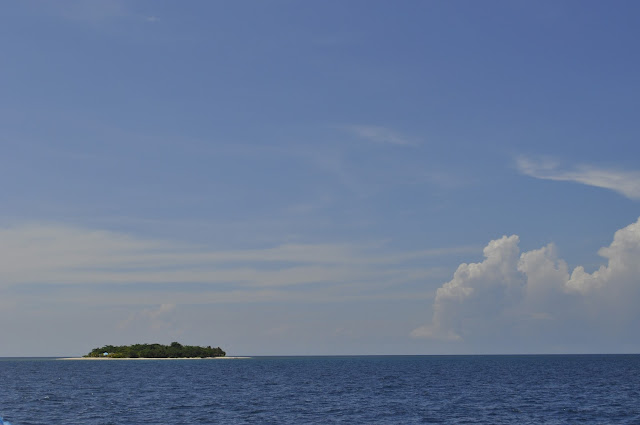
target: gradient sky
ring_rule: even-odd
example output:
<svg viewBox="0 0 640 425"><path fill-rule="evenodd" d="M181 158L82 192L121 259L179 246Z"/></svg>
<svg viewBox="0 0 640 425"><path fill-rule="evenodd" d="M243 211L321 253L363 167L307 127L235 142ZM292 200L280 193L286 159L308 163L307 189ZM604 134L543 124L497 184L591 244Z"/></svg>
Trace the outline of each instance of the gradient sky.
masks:
<svg viewBox="0 0 640 425"><path fill-rule="evenodd" d="M558 1L198 1L26 1L5 3L0 18L0 196L0 356L81 355L100 345L154 342L220 346L232 355L640 352L640 298L640 71L638 2Z"/></svg>

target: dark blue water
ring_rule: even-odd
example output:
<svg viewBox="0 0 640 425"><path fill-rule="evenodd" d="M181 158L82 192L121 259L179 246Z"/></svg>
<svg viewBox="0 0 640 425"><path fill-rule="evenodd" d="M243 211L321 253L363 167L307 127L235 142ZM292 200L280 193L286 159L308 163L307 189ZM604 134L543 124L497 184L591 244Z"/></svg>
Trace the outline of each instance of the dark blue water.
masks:
<svg viewBox="0 0 640 425"><path fill-rule="evenodd" d="M640 424L640 355L594 355L590 356L438 356L253 358L248 360L108 361L69 361L0 359L0 414L14 425L85 424L89 425L126 424L425 424L433 423L460 424Z"/></svg>

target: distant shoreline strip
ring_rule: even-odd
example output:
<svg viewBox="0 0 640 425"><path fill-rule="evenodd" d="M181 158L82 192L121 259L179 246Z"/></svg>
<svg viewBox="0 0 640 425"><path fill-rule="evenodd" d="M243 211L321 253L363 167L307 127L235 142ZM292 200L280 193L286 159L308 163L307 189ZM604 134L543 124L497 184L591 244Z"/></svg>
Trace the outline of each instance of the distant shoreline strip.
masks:
<svg viewBox="0 0 640 425"><path fill-rule="evenodd" d="M181 358L147 358L143 357L131 358L124 358L102 357L76 357L56 358L56 360L95 360L99 361L106 360L222 360L229 359L227 360L244 359L249 359L252 357L236 356L225 356L223 357L207 357L203 358L199 357Z"/></svg>

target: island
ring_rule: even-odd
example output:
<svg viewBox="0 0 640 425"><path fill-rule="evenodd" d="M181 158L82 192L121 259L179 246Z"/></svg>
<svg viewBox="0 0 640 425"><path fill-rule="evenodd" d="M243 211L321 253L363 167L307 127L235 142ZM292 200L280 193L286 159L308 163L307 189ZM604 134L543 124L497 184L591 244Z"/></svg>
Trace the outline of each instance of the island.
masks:
<svg viewBox="0 0 640 425"><path fill-rule="evenodd" d="M96 348L83 357L86 358L202 358L223 357L227 354L220 347L212 348L211 346L203 347L197 346L183 345L177 342L173 342L169 345L155 344L137 344L126 346L120 346L106 345L102 347Z"/></svg>

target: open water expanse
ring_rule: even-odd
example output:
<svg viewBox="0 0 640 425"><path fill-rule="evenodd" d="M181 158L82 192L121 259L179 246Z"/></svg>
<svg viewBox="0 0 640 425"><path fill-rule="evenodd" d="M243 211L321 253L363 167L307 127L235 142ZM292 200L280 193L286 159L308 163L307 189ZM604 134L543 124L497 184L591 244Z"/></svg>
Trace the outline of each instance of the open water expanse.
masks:
<svg viewBox="0 0 640 425"><path fill-rule="evenodd" d="M13 425L108 424L414 424L640 424L640 355L574 355L536 356L388 356L338 357L261 357L243 360L107 361L60 361L48 359L0 359L0 415Z"/></svg>

